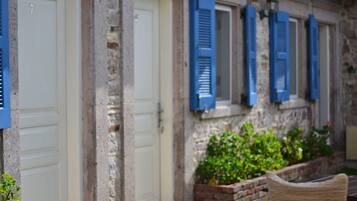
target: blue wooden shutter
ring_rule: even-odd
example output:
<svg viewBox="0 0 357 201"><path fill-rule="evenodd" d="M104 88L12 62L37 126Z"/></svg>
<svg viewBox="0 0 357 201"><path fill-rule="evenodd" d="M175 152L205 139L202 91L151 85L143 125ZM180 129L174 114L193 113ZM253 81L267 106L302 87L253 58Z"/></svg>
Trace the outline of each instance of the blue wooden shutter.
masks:
<svg viewBox="0 0 357 201"><path fill-rule="evenodd" d="M245 21L246 49L245 47L246 55L245 53L246 59L246 70L245 68L246 75L246 79L245 77L246 82L247 104L248 106L252 106L256 105L257 101L257 79L256 56L256 9L253 5L249 4L245 9Z"/></svg>
<svg viewBox="0 0 357 201"><path fill-rule="evenodd" d="M289 13L279 11L271 15L269 20L270 26L270 96L272 102L280 103L289 100L290 92L290 58L289 24Z"/></svg>
<svg viewBox="0 0 357 201"><path fill-rule="evenodd" d="M202 111L215 108L216 88L216 60L215 19L215 0L190 0L190 106L192 111Z"/></svg>
<svg viewBox="0 0 357 201"><path fill-rule="evenodd" d="M0 7L0 64L0 128L8 128L11 126L10 109L10 92L9 57L9 48L8 25L8 0L1 0Z"/></svg>
<svg viewBox="0 0 357 201"><path fill-rule="evenodd" d="M319 97L319 53L318 32L318 23L316 19L313 15L310 15L308 19L307 26L308 24L308 72L309 94L309 99L313 101L318 99Z"/></svg>

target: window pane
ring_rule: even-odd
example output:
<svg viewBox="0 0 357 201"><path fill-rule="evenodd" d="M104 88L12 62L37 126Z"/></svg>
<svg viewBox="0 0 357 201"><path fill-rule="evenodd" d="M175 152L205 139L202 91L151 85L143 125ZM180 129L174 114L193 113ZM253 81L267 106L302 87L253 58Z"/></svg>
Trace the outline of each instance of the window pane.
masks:
<svg viewBox="0 0 357 201"><path fill-rule="evenodd" d="M230 100L231 94L230 85L231 81L230 79L231 71L230 38L231 34L230 33L230 11L216 10L216 44L217 64L216 62L217 68L216 76L217 90L217 101L224 100Z"/></svg>
<svg viewBox="0 0 357 201"><path fill-rule="evenodd" d="M297 26L297 21L295 20L291 20L290 23L290 94L293 96L297 96L298 94L298 53L297 55L298 52L297 47L298 49Z"/></svg>

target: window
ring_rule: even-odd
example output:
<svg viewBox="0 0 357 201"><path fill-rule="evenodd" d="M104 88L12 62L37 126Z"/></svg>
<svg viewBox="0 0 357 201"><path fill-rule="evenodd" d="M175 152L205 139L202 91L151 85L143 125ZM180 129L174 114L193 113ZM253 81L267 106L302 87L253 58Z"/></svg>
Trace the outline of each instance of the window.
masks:
<svg viewBox="0 0 357 201"><path fill-rule="evenodd" d="M232 103L232 53L231 55L232 49L231 45L232 43L232 11L230 7L221 5L216 5L216 60L217 58L216 65L216 85L217 94L216 99L218 104L228 104Z"/></svg>
<svg viewBox="0 0 357 201"><path fill-rule="evenodd" d="M199 112L206 111L203 113L211 117L236 115L241 113L240 104L245 103L246 97L253 97L256 92L256 76L255 65L251 65L250 71L244 71L248 65L244 62L251 54L251 63L255 64L255 44L248 43L250 52L246 51L244 38L248 29L252 34L252 39L247 41L255 41L255 34L256 9L252 4L244 9L250 12L244 12L239 5L231 5L219 4L214 0L190 0L190 94L190 110ZM245 26L253 28L244 29ZM252 78L247 81L246 77ZM245 92L250 92L248 96ZM253 104L248 105L253 107ZM250 54L244 54L245 52ZM250 13L250 15L245 14Z"/></svg>
<svg viewBox="0 0 357 201"><path fill-rule="evenodd" d="M298 29L298 20L291 17L289 21L290 25L290 98L297 98L299 93L299 50Z"/></svg>

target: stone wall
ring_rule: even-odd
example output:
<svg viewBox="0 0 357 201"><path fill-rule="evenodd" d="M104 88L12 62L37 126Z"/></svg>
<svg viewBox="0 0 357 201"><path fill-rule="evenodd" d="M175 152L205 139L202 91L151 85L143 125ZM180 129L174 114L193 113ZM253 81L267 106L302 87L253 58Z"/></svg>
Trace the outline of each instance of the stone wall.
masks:
<svg viewBox="0 0 357 201"><path fill-rule="evenodd" d="M21 184L20 177L20 144L19 123L18 119L19 115L18 96L18 59L17 52L18 54L17 21L18 23L17 14L17 0L9 0L9 25L10 53L10 62L11 84L11 106L12 128L3 130L0 129L0 144L1 162L0 170L8 172Z"/></svg>
<svg viewBox="0 0 357 201"><path fill-rule="evenodd" d="M197 163L204 151L209 138L213 134L218 134L225 130L232 130L239 131L241 125L247 122L251 122L258 129L264 129L271 128L277 131L277 134L282 134L294 127L302 127L306 132L313 124L313 104L311 104L306 101L302 107L298 106L290 108L284 108L277 104L270 103L269 74L269 31L267 18L259 21L259 14L257 17L257 63L258 99L258 104L254 107L250 109L243 105L240 105L242 112L234 116L229 116L221 118L201 119L199 114L190 115L191 121L187 121L186 132L192 134L194 142L194 148L193 150L195 163Z"/></svg>
<svg viewBox="0 0 357 201"><path fill-rule="evenodd" d="M342 96L343 98L341 106L343 120L342 124L346 126L351 125L357 125L357 2L352 0L344 0L344 9L341 13L341 43L342 47L341 64L342 66L341 71L341 75Z"/></svg>
<svg viewBox="0 0 357 201"><path fill-rule="evenodd" d="M133 151L133 121L132 117L133 95L133 64L132 43L133 37L132 0L96 0L86 1L82 0L82 4L91 4L86 11L91 12L87 30L92 32L82 46L92 48L91 56L82 58L95 61L88 62L92 67L83 66L83 71L89 75L86 79L95 79L88 82L92 86L84 86L84 92L85 98L92 99L84 107L84 114L94 115L94 119L88 120L87 124L93 124L94 129L84 134L91 138L91 144L84 140L83 148L90 151L83 167L85 172L89 169L93 170L91 178L85 177L90 183L90 189L83 189L86 194L91 197L85 200L122 200L129 201L134 200ZM257 39L258 89L259 95L258 105L251 109L240 105L240 112L232 116L202 119L202 114L195 114L189 111L188 102L188 59L187 54L188 34L187 27L182 28L187 22L187 1L173 0L175 20L174 33L175 55L174 80L175 88L174 92L175 118L174 132L175 136L174 150L175 168L175 190L176 200L192 200L194 172L204 153L209 137L214 133L219 133L225 130L238 130L243 123L251 122L259 129L274 128L280 135L291 128L298 126L307 130L314 124L314 104L305 101L292 107L282 107L269 102L269 43L268 22L267 18L261 21L257 15ZM357 68L357 7L353 0L345 0L345 9L341 14L341 29L343 33L340 38L343 52L342 59L343 68L341 73L343 92L343 101L342 108L344 125L351 124L357 124L357 83L356 74L348 70L350 65ZM13 37L10 44L12 53L11 63L13 92L12 96L14 128L3 132L3 168L20 180L19 163L19 135L17 125L18 117L17 112L17 38ZM11 36L17 36L17 0L11 0ZM258 8L262 8L260 1L255 1ZM86 94L86 90L91 90L93 97ZM245 0L236 0L243 3Z"/></svg>
<svg viewBox="0 0 357 201"><path fill-rule="evenodd" d="M174 54L175 58L174 67L174 82L175 88L174 92L175 118L174 130L175 138L174 148L175 172L175 200L193 200L194 171L204 154L209 137L214 133L219 133L225 130L238 130L243 123L252 122L259 129L274 128L279 136L292 128L298 126L306 130L315 124L315 104L303 101L297 104L293 103L283 106L270 103L269 96L269 41L268 22L267 18L261 20L257 15L257 41L258 87L259 97L257 106L251 109L241 105L238 113L230 116L215 118L203 118L206 114L196 114L189 111L188 102L188 63L187 50L188 44L187 33L187 15L181 15L187 10L187 2L173 0L174 13L178 18L174 17L175 29ZM133 20L124 12L132 12L129 0L107 0L101 3L106 5L105 16L106 36L106 47L107 67L105 71L107 75L108 98L107 115L109 122L108 132L101 133L101 135L109 134L107 139L108 151L109 185L109 200L132 200L134 185L132 169L133 151L129 148L133 144L131 126L133 126L132 116L132 95L133 85L130 81L133 71L131 63L132 55L131 40L123 40L131 35L132 28L130 24ZM356 26L357 18L353 12L355 8L347 5L345 11L341 13L342 19L341 28L344 32L342 36L343 54L342 63L353 62L357 60L357 33L355 29L351 29L352 25ZM341 105L344 111L351 111L351 113L345 113L343 119L345 124L357 122L354 117L357 113L357 91L355 75L343 70L342 75L343 79L343 99L346 104ZM256 7L261 8L261 1L255 1ZM126 45L128 45L129 52L124 51Z"/></svg>
<svg viewBox="0 0 357 201"><path fill-rule="evenodd" d="M132 12L132 8L126 4L131 4L131 0L91 0L89 1L82 1L82 9L89 12L82 13L83 67L83 91L85 98L83 102L84 118L83 134L84 186L83 199L94 201L134 200L133 187L126 187L134 182L125 183L124 181L129 179L134 180L130 172L125 170L124 165L126 162L124 155L127 146L132 147L130 143L125 143L124 132L125 126L123 120L127 117L124 117L124 109L131 104L125 104L124 96L125 92L123 81L123 72L126 70L124 65L126 61L131 61L131 55L123 57L123 50L126 46L128 52L133 48L127 48L126 41L130 42L133 38L132 34L125 35L130 29L126 24L123 24L124 18L126 18L127 23L132 22L132 17L125 17L123 13L128 13ZM126 38L130 35L130 39L123 39L124 34ZM130 136L130 132L126 132L126 136ZM127 165L131 170L131 164Z"/></svg>
<svg viewBox="0 0 357 201"><path fill-rule="evenodd" d="M119 134L120 124L119 120L120 116L120 103L119 105L120 97L120 90L118 90L120 85L120 78L118 66L119 60L119 35L118 31L119 29L117 19L118 21L119 9L119 2L114 0L108 0L108 10L109 14L108 21L110 28L107 34L107 51L108 57L109 93L108 114L110 122L111 127L109 131L109 139L108 143L109 147L109 200L113 201L120 197L118 189L119 189L119 179L120 175L119 166L119 151L120 141Z"/></svg>
<svg viewBox="0 0 357 201"><path fill-rule="evenodd" d="M318 113L317 104L308 101L305 97L307 90L307 82L302 85L301 99L280 105L271 103L270 100L269 77L269 26L267 17L261 20L257 12L257 56L258 104L252 108L248 108L243 105L238 105L233 115L229 112L224 112L217 116L208 111L208 114L192 113L189 108L189 89L187 83L189 82L188 47L189 40L178 38L181 42L183 55L177 54L176 58L183 57L184 61L182 65L175 67L174 72L181 75L174 80L175 86L175 106L177 123L174 124L175 133L175 137L176 175L184 175L184 181L180 181L181 177L176 179L175 192L185 192L183 197L177 194L174 196L178 200L192 200L193 196L194 176L195 169L205 153L207 143L211 135L220 133L226 130L233 130L238 131L243 123L250 122L259 130L272 128L280 136L295 127L303 128L306 132L316 125L316 117ZM339 13L339 6L327 5L320 2L315 4L319 9L315 14L322 18L326 17L335 20L337 24L337 32L339 19L334 17ZM335 89L337 86L332 83L331 96L331 114L339 113L339 91ZM309 12L309 4L296 1L290 1L298 5L295 12L300 17L307 19ZM306 74L306 58L303 57L301 66L304 70L302 72L302 79L307 81ZM256 6L258 11L261 9L265 1L258 1L252 1ZM289 6L289 11L294 10L287 0L281 3L285 10ZM331 142L339 145L345 141L341 140L339 132L334 135L339 139ZM299 40L300 44L306 44L306 36L302 34L303 40ZM184 27L189 23L185 18L182 22ZM352 86L357 80L348 79ZM245 1L238 1L241 5L245 5ZM333 69L339 69L339 66L334 66ZM187 8L187 5L183 3L183 8ZM337 54L339 54L339 48L336 48ZM357 61L356 57L350 61ZM183 15L188 15L183 10ZM307 31L303 27L302 32ZM185 107L182 111L182 103ZM233 0L228 0L231 2L237 2ZM343 111L348 111L345 107ZM332 120L337 117L332 116ZM185 158L180 161L180 157ZM337 57L335 62L339 61ZM346 98L348 101L352 98ZM302 54L307 51L305 49Z"/></svg>
<svg viewBox="0 0 357 201"><path fill-rule="evenodd" d="M299 127L307 131L314 125L315 108L314 104L307 101L302 98L302 104L298 104L294 102L282 105L274 104L270 102L269 75L269 32L268 17L261 20L257 12L257 64L258 96L258 104L252 108L248 108L242 104L238 106L240 111L236 115L216 118L203 118L202 114L196 114L189 111L188 102L186 102L185 121L185 172L185 200L192 200L192 192L194 180L194 171L205 153L207 143L212 134L219 134L226 130L233 130L238 131L243 123L250 122L259 130L273 128L277 133L277 135L282 135L292 128ZM259 11L262 3L256 3ZM290 105L287 107L283 106Z"/></svg>
<svg viewBox="0 0 357 201"><path fill-rule="evenodd" d="M107 57L108 89L108 107L109 129L108 127L109 137L107 142L108 148L109 182L109 200L114 201L118 200L135 201L134 153L134 120L133 116L134 100L134 86L133 39L134 35L133 30L133 0L106 0L107 10L107 21L105 22L108 26L107 39Z"/></svg>

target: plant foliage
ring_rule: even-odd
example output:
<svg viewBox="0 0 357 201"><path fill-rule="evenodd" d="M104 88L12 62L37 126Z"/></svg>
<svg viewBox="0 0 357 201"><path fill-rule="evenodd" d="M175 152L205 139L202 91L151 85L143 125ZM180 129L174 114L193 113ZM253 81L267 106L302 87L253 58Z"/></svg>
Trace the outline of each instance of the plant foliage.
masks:
<svg viewBox="0 0 357 201"><path fill-rule="evenodd" d="M222 184L229 184L256 177L263 175L267 171L271 171L279 169L287 164L281 153L281 143L279 139L272 130L264 131L259 133L255 131L252 124L246 124L242 126L240 134L236 133L232 131L226 132L221 135L215 135L211 137L207 149L207 155L203 161L199 165L196 172L197 179L199 183Z"/></svg>
<svg viewBox="0 0 357 201"><path fill-rule="evenodd" d="M327 124L321 128L313 128L311 132L304 138L303 143L303 152L304 160L310 160L323 156L331 156L333 153L333 149L331 145L327 143L330 135L330 131L332 130L332 126L331 124Z"/></svg>
<svg viewBox="0 0 357 201"><path fill-rule="evenodd" d="M5 173L1 176L0 181L0 201L20 201L20 199L21 199L19 194L20 188L17 183L11 175L7 173Z"/></svg>
<svg viewBox="0 0 357 201"><path fill-rule="evenodd" d="M303 157L303 130L300 128L295 128L291 130L283 137L282 142L282 153L284 158L288 161L290 165L295 164L302 161Z"/></svg>
<svg viewBox="0 0 357 201"><path fill-rule="evenodd" d="M198 183L219 184L231 184L263 175L268 171L273 171L281 168L289 164L295 164L302 161L311 160L321 156L329 156L333 154L332 146L328 144L328 139L332 128L332 124L328 124L319 129L314 127L307 136L303 136L303 130L299 128L295 128L291 130L280 140L271 129L266 131L256 132L252 124L248 123L243 125L239 133L231 131L224 132L220 135L214 135L211 137L207 147L206 157L200 163L196 171L196 180Z"/></svg>

